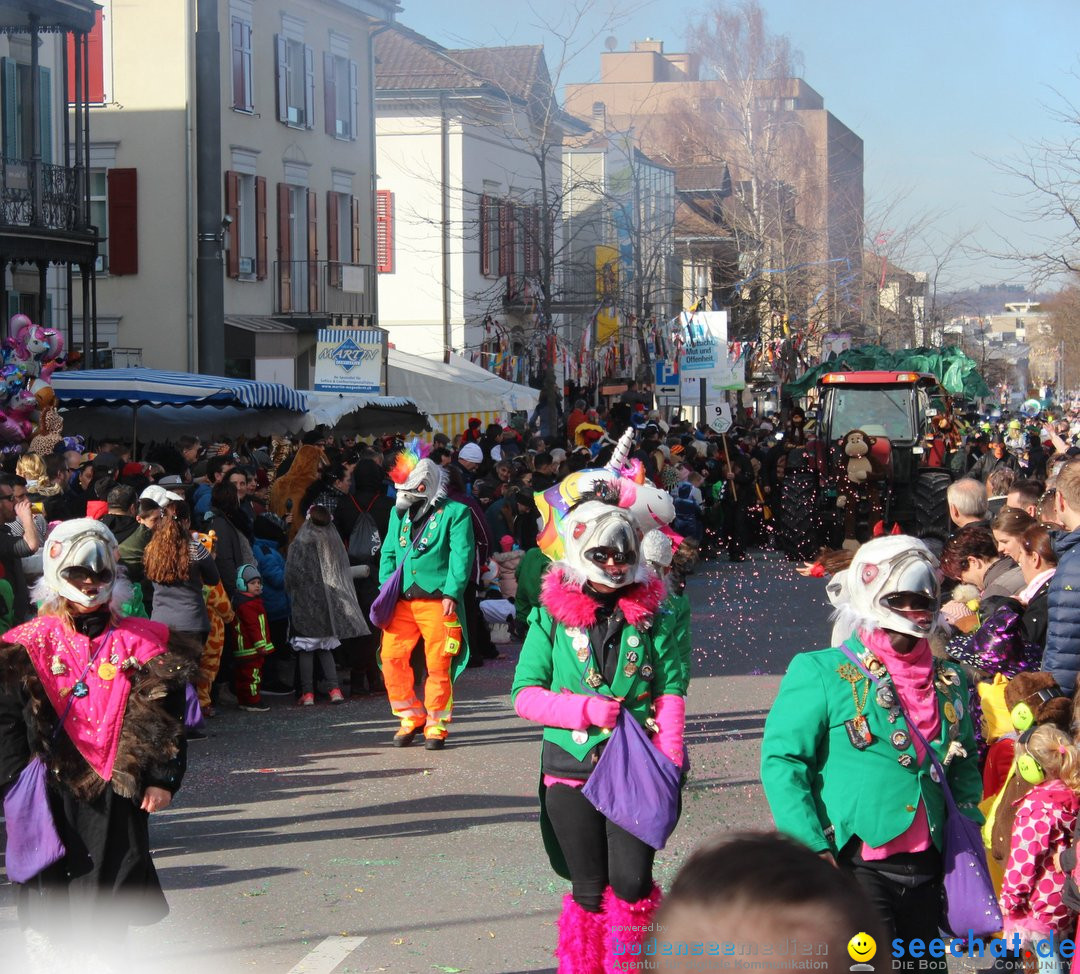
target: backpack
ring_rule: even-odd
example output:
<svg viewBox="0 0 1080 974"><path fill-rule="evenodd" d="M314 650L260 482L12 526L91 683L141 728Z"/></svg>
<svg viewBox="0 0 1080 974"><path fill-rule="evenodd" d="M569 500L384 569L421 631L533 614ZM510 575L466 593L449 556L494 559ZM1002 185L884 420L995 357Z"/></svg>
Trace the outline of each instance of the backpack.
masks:
<svg viewBox="0 0 1080 974"><path fill-rule="evenodd" d="M675 516L672 522L672 529L681 534L691 533L700 521L701 515L699 507L690 497L694 485L684 481L683 483L679 484L673 496L673 505Z"/></svg>
<svg viewBox="0 0 1080 974"><path fill-rule="evenodd" d="M378 561L382 542L381 535L373 518L368 512L376 499L374 496L366 509L361 509L355 498L350 494L350 498L357 509L358 515L350 534L347 546L348 557L352 565L374 565Z"/></svg>

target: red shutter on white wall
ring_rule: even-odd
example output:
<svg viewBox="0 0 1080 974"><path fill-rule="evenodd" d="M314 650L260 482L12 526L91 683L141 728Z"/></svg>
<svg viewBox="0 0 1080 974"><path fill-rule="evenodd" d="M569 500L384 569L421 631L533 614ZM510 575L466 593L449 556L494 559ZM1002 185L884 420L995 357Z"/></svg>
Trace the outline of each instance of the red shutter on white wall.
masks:
<svg viewBox="0 0 1080 974"><path fill-rule="evenodd" d="M239 248L238 244L240 232L239 217L239 174L233 171L225 171L225 197L224 204L225 212L231 221L226 230L226 271L228 278L239 279Z"/></svg>
<svg viewBox="0 0 1080 974"><path fill-rule="evenodd" d="M257 176L255 182L256 228L256 280L265 280L268 274L267 263L267 183L265 177Z"/></svg>
<svg viewBox="0 0 1080 974"><path fill-rule="evenodd" d="M138 272L138 218L137 195L137 170L131 169L107 169L107 211L109 247L109 272L114 275L134 274Z"/></svg>
<svg viewBox="0 0 1080 974"><path fill-rule="evenodd" d="M104 103L103 11L99 9L95 11L94 25L88 36L88 62L89 90L88 101L92 104ZM75 33L67 33L67 76L68 80L67 101L72 104L75 100L75 61L74 48L76 37Z"/></svg>
<svg viewBox="0 0 1080 974"><path fill-rule="evenodd" d="M536 276L538 268L538 243L537 232L538 228L537 211L535 207L527 207L522 209L522 225L520 229L524 236L523 243L524 266L523 273L529 276Z"/></svg>
<svg viewBox="0 0 1080 974"><path fill-rule="evenodd" d="M490 252L490 232L489 228L490 208L493 202L490 197L483 194L480 198L479 215L479 234L480 268L481 274L485 276L492 276L492 264Z"/></svg>
<svg viewBox="0 0 1080 974"><path fill-rule="evenodd" d="M394 231L393 192L386 190L377 190L376 195L376 260L378 273L394 273Z"/></svg>
<svg viewBox="0 0 1080 974"><path fill-rule="evenodd" d="M508 202L500 203L499 217L499 239L498 272L499 276L507 276L514 273L514 236L515 232L514 219L514 205Z"/></svg>

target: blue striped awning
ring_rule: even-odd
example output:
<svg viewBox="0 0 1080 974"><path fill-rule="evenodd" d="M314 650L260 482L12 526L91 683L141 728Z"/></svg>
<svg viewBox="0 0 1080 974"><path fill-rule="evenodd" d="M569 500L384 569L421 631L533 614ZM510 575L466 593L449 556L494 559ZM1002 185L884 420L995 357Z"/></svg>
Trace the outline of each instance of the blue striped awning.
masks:
<svg viewBox="0 0 1080 974"><path fill-rule="evenodd" d="M307 409L306 394L282 384L139 368L55 372L51 381L60 405L70 407L115 403L137 406L183 405L224 407L229 406L257 409L280 409L303 412Z"/></svg>

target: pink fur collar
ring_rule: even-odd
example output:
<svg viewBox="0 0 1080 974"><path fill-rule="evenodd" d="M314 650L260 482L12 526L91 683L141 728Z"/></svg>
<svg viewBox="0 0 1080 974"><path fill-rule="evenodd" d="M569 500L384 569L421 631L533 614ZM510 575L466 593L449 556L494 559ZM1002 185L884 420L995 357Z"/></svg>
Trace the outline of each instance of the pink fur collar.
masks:
<svg viewBox="0 0 1080 974"><path fill-rule="evenodd" d="M585 592L581 582L576 580L565 564L556 561L544 576L541 592L541 603L558 623L575 628L589 628L595 623L598 605L597 601ZM663 581L654 572L649 572L624 589L618 600L618 606L629 624L641 628L648 628L653 617L668 594Z"/></svg>

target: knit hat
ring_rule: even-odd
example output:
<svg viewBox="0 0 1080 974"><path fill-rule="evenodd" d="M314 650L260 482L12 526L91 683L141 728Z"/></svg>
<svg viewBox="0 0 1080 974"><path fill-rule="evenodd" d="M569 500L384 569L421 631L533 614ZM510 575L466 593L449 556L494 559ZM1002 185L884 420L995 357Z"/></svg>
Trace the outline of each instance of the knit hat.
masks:
<svg viewBox="0 0 1080 974"><path fill-rule="evenodd" d="M459 459L470 462L481 463L484 459L483 449L476 443L471 442L464 445L459 452Z"/></svg>
<svg viewBox="0 0 1080 974"><path fill-rule="evenodd" d="M500 546L503 552L509 552L513 550L514 544L514 540L512 536L507 534L502 536L500 539Z"/></svg>
<svg viewBox="0 0 1080 974"><path fill-rule="evenodd" d="M244 592L248 592L250 583L257 580L261 581L262 577L257 567L250 564L245 564L240 566L238 570L236 586L239 591Z"/></svg>

